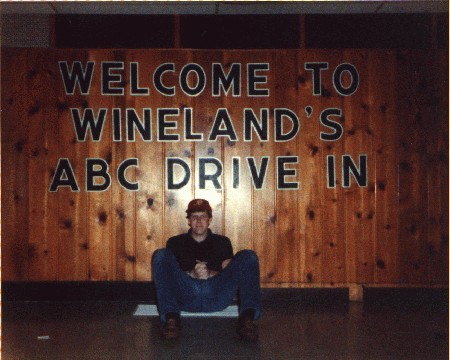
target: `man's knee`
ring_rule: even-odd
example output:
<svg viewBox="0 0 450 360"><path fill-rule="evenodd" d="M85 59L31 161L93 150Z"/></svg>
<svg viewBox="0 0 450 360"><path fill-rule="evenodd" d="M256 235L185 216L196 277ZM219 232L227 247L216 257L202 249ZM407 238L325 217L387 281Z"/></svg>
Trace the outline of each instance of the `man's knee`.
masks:
<svg viewBox="0 0 450 360"><path fill-rule="evenodd" d="M153 253L152 260L152 264L154 265L159 264L165 260L169 254L169 252L167 249L163 248L157 250Z"/></svg>
<svg viewBox="0 0 450 360"><path fill-rule="evenodd" d="M255 251L247 249L245 249L236 253L235 256L237 258L254 263L258 263L258 256Z"/></svg>

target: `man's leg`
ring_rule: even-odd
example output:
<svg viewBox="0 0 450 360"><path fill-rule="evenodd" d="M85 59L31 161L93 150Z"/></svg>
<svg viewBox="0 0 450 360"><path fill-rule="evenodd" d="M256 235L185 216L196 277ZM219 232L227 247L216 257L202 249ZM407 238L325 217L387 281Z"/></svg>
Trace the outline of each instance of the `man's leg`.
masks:
<svg viewBox="0 0 450 360"><path fill-rule="evenodd" d="M254 341L257 340L258 336L257 328L253 321L260 318L261 314L261 295L260 284L259 263L258 258L255 252L250 250L244 250L237 253L227 267L221 273L207 281L208 286L205 292L205 311L216 311L224 308L230 304L238 291L239 295L239 317L237 330L242 339Z"/></svg>
<svg viewBox="0 0 450 360"><path fill-rule="evenodd" d="M205 294L205 311L216 311L227 307L232 301L237 292L239 292L239 313L241 314L246 310L252 309L255 313L254 319L258 319L261 315L261 300L260 279L258 258L255 252L251 250L244 250L237 253L227 267L216 276L208 280L209 290Z"/></svg>
<svg viewBox="0 0 450 360"><path fill-rule="evenodd" d="M168 339L172 339L178 337L181 328L180 317L180 311L185 310L198 311L201 303L199 282L191 278L182 271L175 257L171 251L166 249L159 249L154 254L152 262L152 266L153 280L155 284L158 307L158 310L163 327L162 336Z"/></svg>
<svg viewBox="0 0 450 360"><path fill-rule="evenodd" d="M254 310L254 320L259 319L261 315L261 299L260 278L259 261L255 252L251 250L244 250L237 253L230 264L232 266L236 266L238 269L239 284L240 316L247 310Z"/></svg>

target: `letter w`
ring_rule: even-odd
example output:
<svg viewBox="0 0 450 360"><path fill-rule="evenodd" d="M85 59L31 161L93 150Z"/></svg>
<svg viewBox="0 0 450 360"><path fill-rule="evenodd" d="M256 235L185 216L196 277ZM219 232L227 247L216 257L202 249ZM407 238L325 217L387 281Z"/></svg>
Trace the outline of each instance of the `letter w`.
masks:
<svg viewBox="0 0 450 360"><path fill-rule="evenodd" d="M78 84L80 91L82 95L89 95L90 85L91 85L94 69L95 62L91 61L87 62L86 67L83 69L80 61L76 61L72 63L72 68L69 72L67 61L60 61L58 62L61 74L65 89L66 95L74 95L76 85Z"/></svg>
<svg viewBox="0 0 450 360"><path fill-rule="evenodd" d="M92 108L87 108L84 110L83 119L81 119L80 112L78 108L72 108L71 110L75 131L77 136L77 140L82 142L86 141L87 129L90 128L91 132L91 136L93 141L100 141L101 136L105 119L107 113L107 109L99 109L98 114L96 119Z"/></svg>

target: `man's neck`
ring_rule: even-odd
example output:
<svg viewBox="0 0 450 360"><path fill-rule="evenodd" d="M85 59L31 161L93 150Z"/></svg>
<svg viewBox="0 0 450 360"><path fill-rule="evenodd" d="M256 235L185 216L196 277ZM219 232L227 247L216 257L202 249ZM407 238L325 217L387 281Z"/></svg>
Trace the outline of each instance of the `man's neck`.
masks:
<svg viewBox="0 0 450 360"><path fill-rule="evenodd" d="M207 236L208 235L197 236L199 235L192 235L192 237L195 241L199 243L205 240Z"/></svg>
<svg viewBox="0 0 450 360"><path fill-rule="evenodd" d="M203 241L208 237L209 232L208 230L205 234L201 235L197 235L192 232L190 234L193 239L197 242L199 243Z"/></svg>

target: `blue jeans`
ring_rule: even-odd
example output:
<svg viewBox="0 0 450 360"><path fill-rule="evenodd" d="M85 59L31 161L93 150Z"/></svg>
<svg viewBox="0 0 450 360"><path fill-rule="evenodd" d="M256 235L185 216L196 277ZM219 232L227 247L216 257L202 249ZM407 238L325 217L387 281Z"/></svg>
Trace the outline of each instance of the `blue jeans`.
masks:
<svg viewBox="0 0 450 360"><path fill-rule="evenodd" d="M162 322L166 322L166 314L171 312L180 314L181 311L194 312L210 312L221 311L231 304L237 293L239 294L239 313L241 314L244 310L251 309L255 310L255 320L261 316L261 297L259 267L258 257L253 250L244 250L236 253L229 265L215 276L205 280L194 279L182 271L172 251L165 249L159 249L153 255L153 279L155 284L159 314Z"/></svg>

